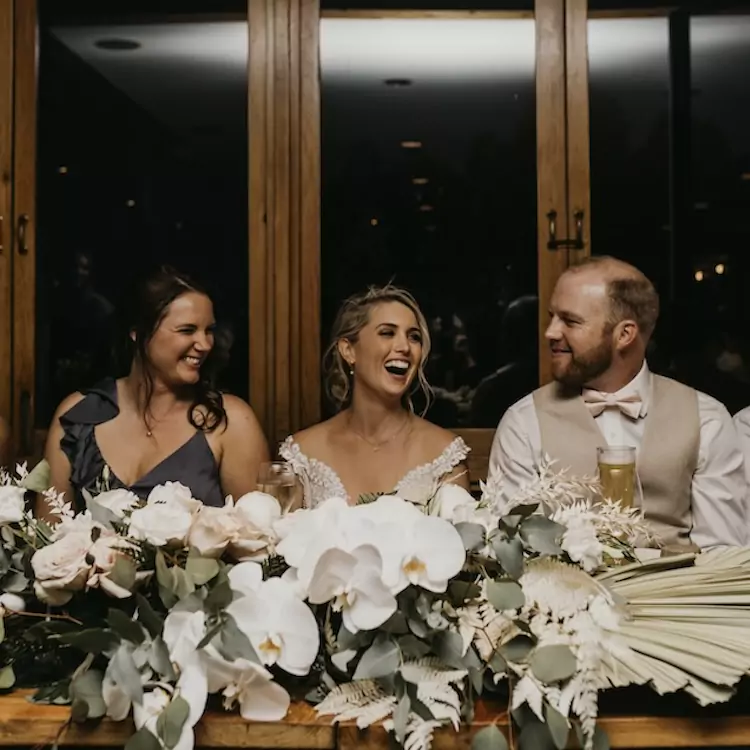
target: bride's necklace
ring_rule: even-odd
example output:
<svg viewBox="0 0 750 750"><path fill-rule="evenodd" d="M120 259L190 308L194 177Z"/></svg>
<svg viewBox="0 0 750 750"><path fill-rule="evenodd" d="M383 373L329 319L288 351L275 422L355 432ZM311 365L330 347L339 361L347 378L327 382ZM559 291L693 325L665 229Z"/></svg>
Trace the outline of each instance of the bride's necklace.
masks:
<svg viewBox="0 0 750 750"><path fill-rule="evenodd" d="M400 434L411 421L410 415L408 413L401 425L389 436L385 439L380 441L373 441L354 428L351 423L351 417L349 418L348 423L349 428L356 436L369 445L374 452L378 452Z"/></svg>

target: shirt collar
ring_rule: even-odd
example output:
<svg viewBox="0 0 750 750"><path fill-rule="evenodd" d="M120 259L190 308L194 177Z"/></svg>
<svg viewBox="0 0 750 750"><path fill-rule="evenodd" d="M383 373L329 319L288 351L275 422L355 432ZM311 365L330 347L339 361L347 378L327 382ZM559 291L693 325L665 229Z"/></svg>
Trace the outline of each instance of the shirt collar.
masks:
<svg viewBox="0 0 750 750"><path fill-rule="evenodd" d="M628 383L612 395L623 398L637 394L641 397L641 408L639 414L639 418L643 418L647 415L650 404L651 388L651 373L645 360L638 374ZM584 389L589 391L594 389Z"/></svg>

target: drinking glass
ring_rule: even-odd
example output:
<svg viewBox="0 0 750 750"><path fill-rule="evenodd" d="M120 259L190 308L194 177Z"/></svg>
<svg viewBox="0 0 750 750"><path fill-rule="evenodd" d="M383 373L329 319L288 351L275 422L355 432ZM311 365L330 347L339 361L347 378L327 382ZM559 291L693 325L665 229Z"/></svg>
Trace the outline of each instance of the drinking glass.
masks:
<svg viewBox="0 0 750 750"><path fill-rule="evenodd" d="M631 446L607 446L597 448L597 461L600 481L602 489L602 496L613 501L619 501L624 508L633 507L636 503L636 492L640 500L640 485L636 470L636 449Z"/></svg>
<svg viewBox="0 0 750 750"><path fill-rule="evenodd" d="M303 504L303 490L302 485L289 463L282 461L275 461L261 464L258 477L258 490L266 493L276 498L281 507L282 514L301 508Z"/></svg>

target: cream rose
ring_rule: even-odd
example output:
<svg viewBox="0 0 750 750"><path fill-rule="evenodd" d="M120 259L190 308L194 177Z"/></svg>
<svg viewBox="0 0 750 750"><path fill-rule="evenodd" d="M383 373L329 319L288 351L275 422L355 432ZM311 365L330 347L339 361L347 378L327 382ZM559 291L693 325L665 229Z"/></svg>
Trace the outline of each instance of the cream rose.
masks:
<svg viewBox="0 0 750 750"><path fill-rule="evenodd" d="M195 548L202 556L217 558L221 556L231 542L235 542L242 538L243 527L242 518L231 504L221 508L206 506L202 507L194 518L187 540L189 546Z"/></svg>
<svg viewBox="0 0 750 750"><path fill-rule="evenodd" d="M25 489L20 487L8 485L9 486L0 486L0 525L19 522L23 519L25 504L24 500L25 496Z"/></svg>
<svg viewBox="0 0 750 750"><path fill-rule="evenodd" d="M168 546L180 546L184 544L193 520L193 514L179 503L165 502L149 502L146 506L137 509L130 515L129 534L133 539L145 541L157 547Z"/></svg>
<svg viewBox="0 0 750 750"><path fill-rule="evenodd" d="M126 550L131 546L128 541L114 534L103 534L90 546L88 560L92 565L86 584L88 588L100 588L111 596L118 598L128 598L132 593L130 589L135 582L135 567L133 564L130 580L123 580L127 576L117 576L118 580L114 581L111 575L119 560L127 560Z"/></svg>
<svg viewBox="0 0 750 750"><path fill-rule="evenodd" d="M159 485L154 488L149 495L147 501L147 505L162 503L179 506L190 513L196 512L202 505L201 501L193 498L190 489L178 482L167 482L163 485Z"/></svg>
<svg viewBox="0 0 750 750"><path fill-rule="evenodd" d="M83 589L89 576L91 565L87 560L91 543L91 535L81 532L71 532L49 545L38 550L30 560L35 576L34 588L38 598L53 606L60 606L68 602L75 592Z"/></svg>
<svg viewBox="0 0 750 750"><path fill-rule="evenodd" d="M236 538L231 541L228 548L228 553L235 559L239 561L260 561L275 553L275 546L278 541L278 536L274 530L274 525L281 517L281 509L277 500L269 494L260 492L250 492L238 499L235 505L235 512L241 527Z"/></svg>

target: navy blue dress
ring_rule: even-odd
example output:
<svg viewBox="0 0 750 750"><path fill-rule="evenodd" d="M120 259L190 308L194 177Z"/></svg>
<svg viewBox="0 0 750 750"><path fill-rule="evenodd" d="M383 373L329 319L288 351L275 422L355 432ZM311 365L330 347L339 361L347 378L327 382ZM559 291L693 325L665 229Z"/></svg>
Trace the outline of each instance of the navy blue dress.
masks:
<svg viewBox="0 0 750 750"><path fill-rule="evenodd" d="M83 392L84 398L59 418L64 432L60 444L71 465L71 484L75 492L77 507L85 507L82 489L96 494L106 464L95 438L95 426L111 420L119 414L116 381L110 378L102 381L92 388ZM133 484L129 486L116 477L109 466L109 489L125 488L145 500L153 488L168 481L179 482L189 488L193 496L207 505L224 506L224 498L219 479L219 469L204 432L197 430L194 436Z"/></svg>

